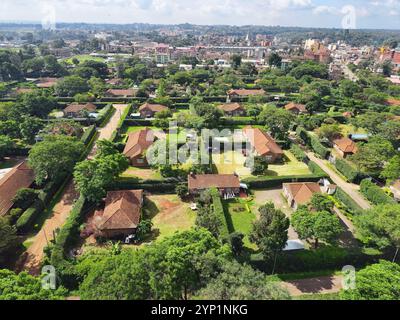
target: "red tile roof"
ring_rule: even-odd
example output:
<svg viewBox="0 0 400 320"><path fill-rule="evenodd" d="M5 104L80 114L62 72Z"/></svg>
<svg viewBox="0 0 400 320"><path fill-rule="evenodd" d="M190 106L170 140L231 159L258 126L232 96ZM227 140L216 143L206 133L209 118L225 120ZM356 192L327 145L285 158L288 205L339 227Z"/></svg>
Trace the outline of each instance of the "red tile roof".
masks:
<svg viewBox="0 0 400 320"><path fill-rule="evenodd" d="M305 183L291 183L283 184L283 187L287 189L291 196L296 202L298 205L307 204L311 200L313 195L316 193L321 193L321 189L319 185L316 183L307 182Z"/></svg>
<svg viewBox="0 0 400 320"><path fill-rule="evenodd" d="M283 155L284 153L280 147L270 135L257 128L252 128L251 126L247 126L242 130L256 151L258 155L263 156L268 154Z"/></svg>
<svg viewBox="0 0 400 320"><path fill-rule="evenodd" d="M97 222L98 228L103 231L105 230L136 229L140 221L141 215L141 211L143 200L143 190L128 190L124 191L118 191L108 192L104 211Z"/></svg>
<svg viewBox="0 0 400 320"><path fill-rule="evenodd" d="M245 89L232 89L228 91L228 95L248 96L255 95L264 95L266 92L262 89L255 89L251 90Z"/></svg>
<svg viewBox="0 0 400 320"><path fill-rule="evenodd" d="M299 104L292 102L288 104L285 107L286 110L290 111L294 110L298 110L300 112L307 112L306 106L303 104Z"/></svg>
<svg viewBox="0 0 400 320"><path fill-rule="evenodd" d="M148 148L154 143L155 139L155 134L150 128L146 128L139 131L133 132L129 134L127 143L123 152L125 156L131 159L141 155L144 155Z"/></svg>
<svg viewBox="0 0 400 320"><path fill-rule="evenodd" d="M68 105L64 110L64 112L69 113L78 113L83 111L84 110L88 110L86 111L92 112L96 111L96 106L92 103L80 104L75 103Z"/></svg>
<svg viewBox="0 0 400 320"><path fill-rule="evenodd" d="M218 106L219 109L225 112L231 112L239 110L243 110L243 107L238 103L226 103L228 104L223 104Z"/></svg>
<svg viewBox="0 0 400 320"><path fill-rule="evenodd" d="M356 153L357 151L357 147L355 143L350 138L344 137L344 138L333 140L334 143L339 149L340 150L345 153Z"/></svg>
<svg viewBox="0 0 400 320"><path fill-rule="evenodd" d="M18 190L30 187L34 181L34 174L33 170L29 168L26 162L22 162L6 174L0 181L0 216L4 215L11 209L13 205L12 201Z"/></svg>
<svg viewBox="0 0 400 320"><path fill-rule="evenodd" d="M105 93L107 94L118 97L131 97L135 96L135 94L136 90L132 89L110 89Z"/></svg>
<svg viewBox="0 0 400 320"><path fill-rule="evenodd" d="M218 188L240 188L240 182L238 176L231 174L222 175L214 174L204 174L200 175L188 175L188 186L189 190L197 189L199 190L213 188L213 187Z"/></svg>
<svg viewBox="0 0 400 320"><path fill-rule="evenodd" d="M168 109L169 108L165 106L160 104L155 104L145 103L139 107L139 111L149 110L153 112L158 112L163 111Z"/></svg>

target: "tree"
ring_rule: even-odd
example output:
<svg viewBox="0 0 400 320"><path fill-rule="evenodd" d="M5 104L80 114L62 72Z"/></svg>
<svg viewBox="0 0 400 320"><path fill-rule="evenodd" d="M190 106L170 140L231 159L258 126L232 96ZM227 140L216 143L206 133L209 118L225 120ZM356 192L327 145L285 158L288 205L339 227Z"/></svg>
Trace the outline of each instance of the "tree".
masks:
<svg viewBox="0 0 400 320"><path fill-rule="evenodd" d="M89 91L89 87L85 79L82 78L78 76L68 76L59 81L55 87L55 92L58 96L65 97L72 97L79 93L84 93Z"/></svg>
<svg viewBox="0 0 400 320"><path fill-rule="evenodd" d="M366 211L361 215L357 215L355 218L355 224L363 242L367 244L372 244L380 248L395 247L400 248L400 206L397 204L387 204L385 205L378 205Z"/></svg>
<svg viewBox="0 0 400 320"><path fill-rule="evenodd" d="M60 287L56 290L47 290L43 289L40 277L34 277L24 272L17 274L9 270L0 270L0 300L64 300L67 295L67 292L64 288Z"/></svg>
<svg viewBox="0 0 400 320"><path fill-rule="evenodd" d="M140 240L144 239L147 235L151 233L153 225L153 224L151 220L144 220L142 219L139 224L137 228L136 234L139 240Z"/></svg>
<svg viewBox="0 0 400 320"><path fill-rule="evenodd" d="M9 137L4 135L0 135L0 160L2 160L12 149L14 145L14 143Z"/></svg>
<svg viewBox="0 0 400 320"><path fill-rule="evenodd" d="M356 273L356 286L354 289L346 290L342 290L340 294L341 299L346 300L398 300L400 295L400 267L398 264L389 262L382 259L379 263L371 265L361 270Z"/></svg>
<svg viewBox="0 0 400 320"><path fill-rule="evenodd" d="M11 249L16 247L17 245L17 241L16 228L13 226L11 226L5 217L0 217L0 261L4 261L5 257L6 258L5 254L8 253ZM1 296L1 289L0 291L0 298Z"/></svg>
<svg viewBox="0 0 400 320"><path fill-rule="evenodd" d="M317 193L312 196L310 203L310 204L312 208L313 209L317 211L323 211L332 212L332 211L334 207L334 203L332 199L330 199L328 195L324 194Z"/></svg>
<svg viewBox="0 0 400 320"><path fill-rule="evenodd" d="M47 180L52 181L65 176L73 171L74 165L79 159L84 148L84 144L75 138L61 135L51 135L45 137L43 141L34 145L30 151L28 159L29 165L34 171L37 184L41 184Z"/></svg>
<svg viewBox="0 0 400 320"><path fill-rule="evenodd" d="M249 236L250 241L256 244L260 249L266 259L268 259L275 255L285 247L288 240L288 230L290 223L290 221L282 211L275 208L273 203L267 203L267 204L259 208L260 218L259 220L253 223L253 228Z"/></svg>
<svg viewBox="0 0 400 320"><path fill-rule="evenodd" d="M184 199L188 194L188 188L186 183L184 184L178 184L175 189L175 193L182 199Z"/></svg>
<svg viewBox="0 0 400 320"><path fill-rule="evenodd" d="M245 236L241 233L237 232L234 232L229 235L229 241L231 245L232 251L234 254L234 255L238 256L242 253L244 245L243 241L244 237Z"/></svg>
<svg viewBox="0 0 400 320"><path fill-rule="evenodd" d="M23 94L18 97L15 107L16 112L20 115L34 116L40 118L46 118L51 111L57 107L57 103L54 97L53 97L47 93L49 92L36 90L35 91L28 93Z"/></svg>
<svg viewBox="0 0 400 320"><path fill-rule="evenodd" d="M198 296L204 299L211 300L286 300L290 299L289 293L271 280L268 280L264 274L258 271L254 270L248 265L242 265L237 262L223 263L221 272L207 284L205 288L199 291Z"/></svg>
<svg viewBox="0 0 400 320"><path fill-rule="evenodd" d="M228 257L229 250L221 245L206 229L191 230L181 232L145 247L140 250L133 250L123 249L120 254L113 256L109 255L91 257L91 252L80 258L77 269L83 279L79 292L82 299L124 300L160 299L165 300L188 299L189 295L201 288L213 273L214 265L218 258Z"/></svg>
<svg viewBox="0 0 400 320"><path fill-rule="evenodd" d="M256 156L252 158L253 162L253 164L251 168L251 173L254 175L264 175L268 169L268 161L265 157L261 156Z"/></svg>
<svg viewBox="0 0 400 320"><path fill-rule="evenodd" d="M300 207L293 215L291 221L293 226L299 235L300 238L305 240L310 239L315 239L315 249L318 248L319 240L322 240L328 243L334 243L337 239L340 234L343 230L338 217L336 215L326 211L311 212L305 207Z"/></svg>
<svg viewBox="0 0 400 320"><path fill-rule="evenodd" d="M237 54L233 55L232 55L231 59L232 63L232 67L235 69L236 69L240 66L242 61L242 57L239 55L235 55Z"/></svg>
<svg viewBox="0 0 400 320"><path fill-rule="evenodd" d="M79 192L87 199L92 202L99 202L106 196L107 188L111 186L115 179L129 167L129 163L126 157L121 154L113 154L111 155L97 157L92 160L86 160L77 164L74 171L74 181Z"/></svg>
<svg viewBox="0 0 400 320"><path fill-rule="evenodd" d="M278 108L272 105L267 105L260 114L258 118L261 124L265 124L267 128L271 133L275 139L281 140L285 140L288 134L288 131L292 122L294 118L293 114L284 109Z"/></svg>
<svg viewBox="0 0 400 320"><path fill-rule="evenodd" d="M220 235L220 230L222 223L219 218L215 213L213 207L210 205L202 204L198 204L197 213L195 224L199 227L204 228L210 232L214 237L218 239Z"/></svg>
<svg viewBox="0 0 400 320"><path fill-rule="evenodd" d="M21 135L26 142L33 144L35 140L35 138L37 134L43 127L43 121L38 118L25 116L19 126L19 127Z"/></svg>
<svg viewBox="0 0 400 320"><path fill-rule="evenodd" d="M281 67L282 59L277 53L273 52L269 57L268 59L268 63L270 66Z"/></svg>
<svg viewBox="0 0 400 320"><path fill-rule="evenodd" d="M284 77L278 77L276 80L276 84L281 91L287 93L289 93L298 92L298 91L300 87L299 82L296 78L290 76L286 76Z"/></svg>
<svg viewBox="0 0 400 320"><path fill-rule="evenodd" d="M323 124L318 130L318 134L320 138L325 138L329 140L330 141L332 141L341 137L342 135L342 130L338 124Z"/></svg>
<svg viewBox="0 0 400 320"><path fill-rule="evenodd" d="M18 190L16 194L13 199L14 206L21 209L25 210L31 206L38 198L38 193L36 190L28 188L25 188Z"/></svg>
<svg viewBox="0 0 400 320"><path fill-rule="evenodd" d="M400 178L400 155L396 155L390 159L381 173L381 177L387 180L388 184Z"/></svg>

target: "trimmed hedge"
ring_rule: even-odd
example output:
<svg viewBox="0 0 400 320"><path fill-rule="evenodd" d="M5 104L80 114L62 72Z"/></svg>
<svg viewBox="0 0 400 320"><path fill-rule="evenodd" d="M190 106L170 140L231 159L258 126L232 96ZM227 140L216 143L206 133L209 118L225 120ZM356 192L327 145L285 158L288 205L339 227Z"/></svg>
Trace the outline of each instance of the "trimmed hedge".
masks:
<svg viewBox="0 0 400 320"><path fill-rule="evenodd" d="M37 201L33 206L24 211L24 212L18 219L15 225L19 233L20 232L29 232L33 226L34 222L37 218L39 214L43 209L42 204L41 206L41 201Z"/></svg>
<svg viewBox="0 0 400 320"><path fill-rule="evenodd" d="M228 226L226 213L224 209L220 195L217 189L212 187L211 192L214 212L221 222L221 226L219 232L220 239L223 241L227 241L230 233L229 230Z"/></svg>
<svg viewBox="0 0 400 320"><path fill-rule="evenodd" d="M249 188L257 189L261 189L281 187L283 183L302 182L318 182L322 178L326 176L322 176L313 174L312 175L292 176L284 176L278 177L268 176L253 178L248 178L241 181L246 184L247 184Z"/></svg>
<svg viewBox="0 0 400 320"><path fill-rule="evenodd" d="M103 114L99 117L96 120L96 124L100 127L104 127L109 121L114 114L116 110L111 104L109 104L103 109L105 109Z"/></svg>
<svg viewBox="0 0 400 320"><path fill-rule="evenodd" d="M296 144L292 144L290 148L291 153L295 156L298 161L304 161L307 157L306 153Z"/></svg>
<svg viewBox="0 0 400 320"><path fill-rule="evenodd" d="M363 267L368 264L375 263L383 258L384 254L367 254L358 249L334 247L323 247L316 250L305 250L294 252L284 252L278 257L275 272L280 273L307 272L324 270L328 269L333 270L341 269L344 265L352 265L359 268ZM268 263L263 259L261 255L251 255L250 264L261 271L267 272L271 272L272 267L272 263Z"/></svg>
<svg viewBox="0 0 400 320"><path fill-rule="evenodd" d="M322 145L318 138L312 136L311 138L310 136L310 145L314 152L324 159L328 158L328 157L330 154L330 150Z"/></svg>
<svg viewBox="0 0 400 320"><path fill-rule="evenodd" d="M335 166L337 170L347 178L350 182L354 183L358 183L360 182L362 178L362 174L355 168L345 160L340 159L336 159Z"/></svg>
<svg viewBox="0 0 400 320"><path fill-rule="evenodd" d="M309 161L308 163L308 167L313 174L320 177L321 178L327 178L330 176L324 171L323 171L321 167L316 163L312 161Z"/></svg>
<svg viewBox="0 0 400 320"><path fill-rule="evenodd" d="M81 142L83 142L86 146L91 141L96 132L96 126L94 125L92 125L85 131L81 138Z"/></svg>
<svg viewBox="0 0 400 320"><path fill-rule="evenodd" d="M363 209L346 193L339 187L337 187L335 195L334 195L336 199L337 199L344 204L351 213L355 214L362 211Z"/></svg>
<svg viewBox="0 0 400 320"><path fill-rule="evenodd" d="M52 247L50 260L52 265L58 268L63 266L65 262L65 255L66 249L72 245L79 237L79 228L84 218L84 211L86 202L85 198L81 196L75 203L73 208L66 222L57 235L55 241L54 246Z"/></svg>
<svg viewBox="0 0 400 320"><path fill-rule="evenodd" d="M123 125L128 126L152 126L152 120L144 119L125 119Z"/></svg>
<svg viewBox="0 0 400 320"><path fill-rule="evenodd" d="M171 191L175 190L176 185L180 182L179 179L173 178L169 178L162 180L141 180L137 178L123 177L119 177L112 188L114 190L125 190L130 189L135 190L142 189L146 191L153 192L167 193L171 193Z"/></svg>
<svg viewBox="0 0 400 320"><path fill-rule="evenodd" d="M395 203L395 200L388 195L378 186L368 179L364 179L361 183L360 186L360 190L363 195L372 203L375 205L384 204L390 204Z"/></svg>

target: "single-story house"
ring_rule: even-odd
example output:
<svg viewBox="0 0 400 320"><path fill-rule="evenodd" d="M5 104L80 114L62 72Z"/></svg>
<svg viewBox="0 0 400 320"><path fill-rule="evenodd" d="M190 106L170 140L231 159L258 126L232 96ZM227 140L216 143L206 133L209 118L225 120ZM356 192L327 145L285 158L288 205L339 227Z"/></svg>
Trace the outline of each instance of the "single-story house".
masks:
<svg viewBox="0 0 400 320"><path fill-rule="evenodd" d="M318 193L322 193L319 183L309 182L303 183L283 183L283 194L287 199L289 206L295 210L301 205L304 205L310 202L314 194Z"/></svg>
<svg viewBox="0 0 400 320"><path fill-rule="evenodd" d="M266 94L266 92L262 89L251 89L253 90L245 89L232 89L227 92L227 94L229 99L233 98L234 97L239 97L258 96L262 96Z"/></svg>
<svg viewBox="0 0 400 320"><path fill-rule="evenodd" d="M334 149L344 158L357 152L357 146L354 141L347 137L342 137L344 138L337 139L333 141Z"/></svg>
<svg viewBox="0 0 400 320"><path fill-rule="evenodd" d="M144 197L143 194L143 190L125 190L123 191L116 191L108 192L106 197L104 210L96 211L94 221L95 227L98 231L100 236L107 238L125 237L130 235L135 234L141 219L141 215Z"/></svg>
<svg viewBox="0 0 400 320"><path fill-rule="evenodd" d="M137 91L138 90L132 89L110 89L106 91L105 96L110 97L121 97L123 98L134 97Z"/></svg>
<svg viewBox="0 0 400 320"><path fill-rule="evenodd" d="M302 114L306 114L307 112L306 106L304 104L300 104L292 102L288 104L285 107L286 110L291 112L292 113L297 115Z"/></svg>
<svg viewBox="0 0 400 320"><path fill-rule="evenodd" d="M398 179L392 183L390 187L391 192L392 191L394 199L399 202L400 202L400 179Z"/></svg>
<svg viewBox="0 0 400 320"><path fill-rule="evenodd" d="M36 86L39 88L44 88L42 89L50 88L54 87L57 83L59 79L57 78L52 78L48 77L46 78L40 78L37 83Z"/></svg>
<svg viewBox="0 0 400 320"><path fill-rule="evenodd" d="M188 177L188 184L189 194L193 195L197 195L201 192L208 189L213 188L217 188L222 196L237 197L240 193L240 181L238 176L233 174L226 174L222 175L216 174L190 174Z"/></svg>
<svg viewBox="0 0 400 320"><path fill-rule="evenodd" d="M34 173L32 169L28 167L27 162L22 162L7 173L0 181L0 216L7 214L14 204L12 200L20 189L29 188L33 183L35 178Z"/></svg>
<svg viewBox="0 0 400 320"><path fill-rule="evenodd" d="M108 80L107 79L106 84L110 85L113 85L118 86L123 84L123 79L117 78L113 78Z"/></svg>
<svg viewBox="0 0 400 320"><path fill-rule="evenodd" d="M65 117L69 117L76 118L81 117L84 113L85 111L89 113L94 112L95 112L97 108L95 107L97 106L92 103L81 104L75 103L71 103L73 104L68 105L63 111Z"/></svg>
<svg viewBox="0 0 400 320"><path fill-rule="evenodd" d="M250 126L248 126L243 129L244 134L249 141L253 149L253 151L257 156L261 156L267 158L268 162L273 163L283 158L284 152L280 147L270 135L258 128L253 128Z"/></svg>
<svg viewBox="0 0 400 320"><path fill-rule="evenodd" d="M155 141L155 136L153 131L149 128L146 128L139 131L133 132L129 134L128 138L123 154L129 159L132 166L141 167L147 167L148 163L146 157L146 152L149 148Z"/></svg>
<svg viewBox="0 0 400 320"><path fill-rule="evenodd" d="M165 106L160 104L155 104L145 103L139 107L139 111L141 118L152 118L154 117L156 113L166 110L168 110L168 107Z"/></svg>
<svg viewBox="0 0 400 320"><path fill-rule="evenodd" d="M228 116L244 116L246 113L245 109L238 103L227 103L225 104L219 105L218 108L219 109L224 112L225 115Z"/></svg>

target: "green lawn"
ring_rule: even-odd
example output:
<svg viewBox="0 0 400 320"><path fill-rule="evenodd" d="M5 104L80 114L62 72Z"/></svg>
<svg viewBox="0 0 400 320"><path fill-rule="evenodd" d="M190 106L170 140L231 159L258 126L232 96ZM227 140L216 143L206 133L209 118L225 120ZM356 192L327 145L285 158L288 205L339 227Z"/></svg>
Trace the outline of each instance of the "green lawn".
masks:
<svg viewBox="0 0 400 320"><path fill-rule="evenodd" d="M357 129L352 125L348 124L341 124L340 127L342 129L342 133L344 136L348 136L350 134L365 134L367 133L365 129L361 128Z"/></svg>
<svg viewBox="0 0 400 320"><path fill-rule="evenodd" d="M257 249L257 247L249 241L248 236L252 230L252 226L253 222L257 219L256 215L251 211L251 206L250 202L244 199L233 199L235 200L224 201L225 210L228 211L231 218L232 226L234 230L233 231L239 232L245 235L245 237L243 240L246 247L253 249Z"/></svg>
<svg viewBox="0 0 400 320"><path fill-rule="evenodd" d="M82 63L86 61L90 61L90 60L98 62L104 62L107 60L101 57L94 57L90 55L77 55L70 58L65 59L64 61L69 64L73 64L72 60L75 58L77 59Z"/></svg>
<svg viewBox="0 0 400 320"><path fill-rule="evenodd" d="M297 175L306 175L311 174L311 172L306 164L297 160L294 156L290 151L284 151L285 157L285 162L282 164L270 164L268 167L268 175L278 176Z"/></svg>
<svg viewBox="0 0 400 320"><path fill-rule="evenodd" d="M151 240L156 240L158 241L166 237L173 235L175 232L188 230L195 225L196 214L189 208L189 204L181 201L177 195L152 195L146 197L143 214L146 219L150 219L153 223L153 234Z"/></svg>
<svg viewBox="0 0 400 320"><path fill-rule="evenodd" d="M145 180L161 180L163 179L161 175L158 171L148 168L140 168L131 166L120 176L125 177L136 177Z"/></svg>

